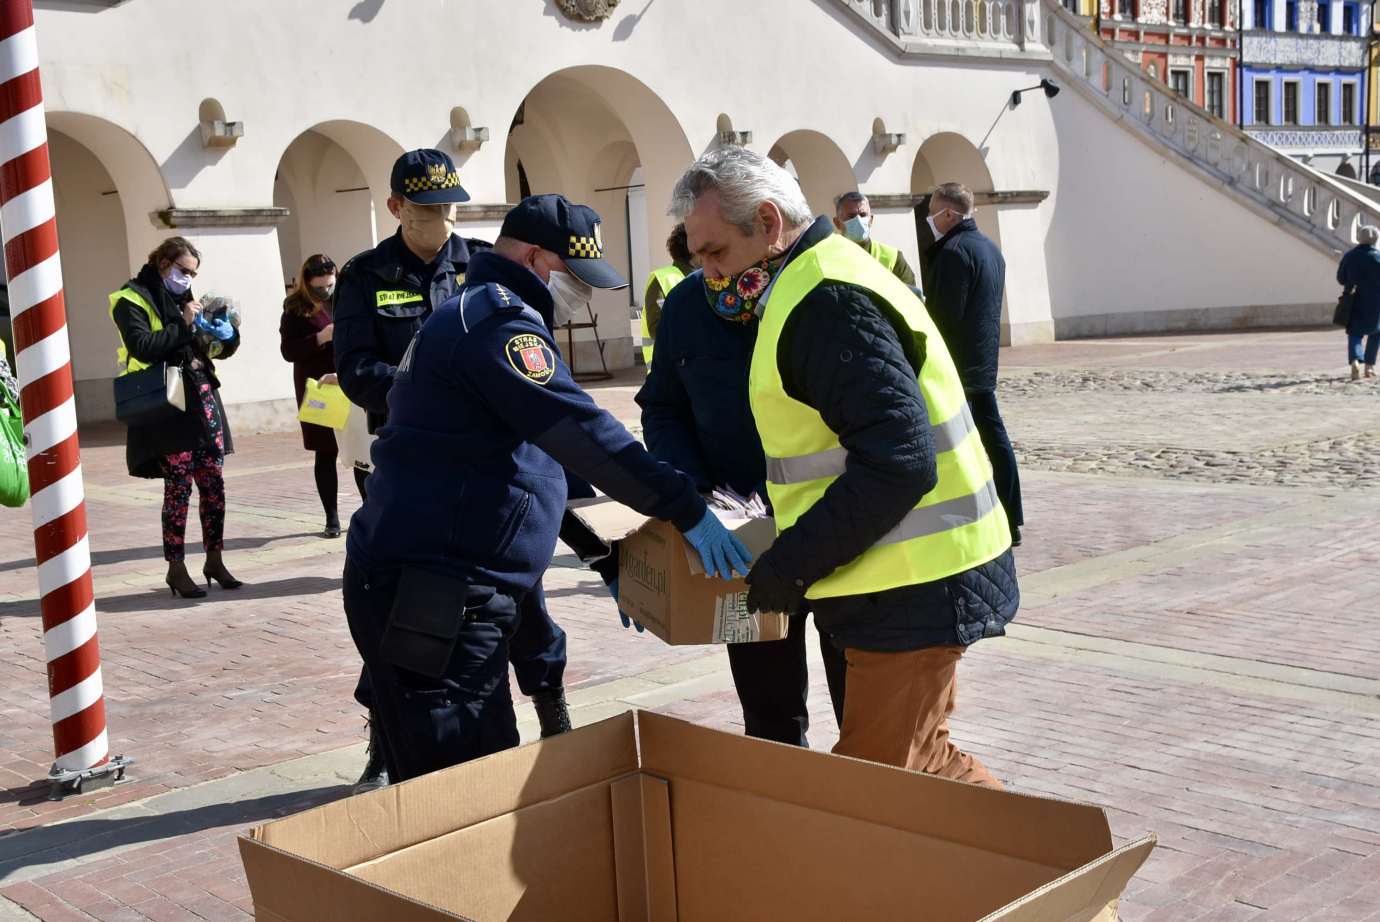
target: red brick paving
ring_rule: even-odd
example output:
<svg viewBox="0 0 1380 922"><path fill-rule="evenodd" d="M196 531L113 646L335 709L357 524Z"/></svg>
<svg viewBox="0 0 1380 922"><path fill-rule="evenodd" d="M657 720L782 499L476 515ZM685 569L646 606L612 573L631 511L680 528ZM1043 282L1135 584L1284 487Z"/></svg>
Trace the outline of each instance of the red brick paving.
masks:
<svg viewBox="0 0 1380 922"><path fill-rule="evenodd" d="M1020 641L982 643L966 657L955 735L1016 789L1106 805L1118 841L1155 831L1161 846L1127 892L1122 917L1134 920L1380 919L1380 710L1354 696L1293 694L1165 669L1136 657L1092 659ZM251 586L191 604L160 595L156 485L128 480L118 445L86 450L112 746L140 758L127 785L50 805L30 782L42 777L51 758L35 607L27 525L0 533L0 654L7 664L0 717L0 827L17 828L88 816L113 804L359 742L361 719L349 696L357 665L338 605L339 544L304 536L318 527L307 457L290 434L237 438L242 451L230 461L231 565ZM1107 576L1093 586L1027 605L1021 622L1059 632L1379 680L1380 627L1375 622L1380 540L1372 529L1380 498L1366 490L1332 520L1255 528L1145 572ZM230 805L204 828L109 855L95 854L74 869L0 886L0 894L43 919L244 919L251 910L234 842L236 831L271 814L292 812L339 790L309 792L263 807ZM1029 526L1019 562L1028 577L1195 533L1216 534L1259 516L1303 509L1321 493L1035 474L1026 478ZM1017 349L1008 364L1278 366L1331 360L1335 336L1278 332L1254 337L1169 337ZM549 582L552 611L571 633L570 684L578 688L704 655L620 630L592 575L559 568ZM717 727L741 729L734 693L716 688L659 709ZM825 748L837 738L821 675L812 687L813 744ZM626 389L610 393L624 416L631 416Z"/></svg>

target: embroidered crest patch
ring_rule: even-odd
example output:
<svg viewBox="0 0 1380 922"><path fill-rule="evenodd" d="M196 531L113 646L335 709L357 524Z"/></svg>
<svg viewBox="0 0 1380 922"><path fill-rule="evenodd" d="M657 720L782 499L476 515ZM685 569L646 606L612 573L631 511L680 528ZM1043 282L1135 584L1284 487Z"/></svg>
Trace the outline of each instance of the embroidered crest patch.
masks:
<svg viewBox="0 0 1380 922"><path fill-rule="evenodd" d="M556 367L555 356L550 347L536 334L521 334L512 338L506 343L505 351L508 362L517 372L536 384L546 385L554 375Z"/></svg>

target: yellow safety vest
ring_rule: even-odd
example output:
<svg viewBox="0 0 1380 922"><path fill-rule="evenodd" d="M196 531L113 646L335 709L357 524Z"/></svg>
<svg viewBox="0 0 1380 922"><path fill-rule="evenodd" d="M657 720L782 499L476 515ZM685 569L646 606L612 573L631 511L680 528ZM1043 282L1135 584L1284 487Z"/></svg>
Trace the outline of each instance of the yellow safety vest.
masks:
<svg viewBox="0 0 1380 922"><path fill-rule="evenodd" d="M129 287L126 287L109 295L109 313L114 323L114 311L120 300L128 300L141 308L147 316L152 332L159 332L164 328L156 310L140 293ZM116 377L145 369L150 366L129 355L121 333L121 341L117 351L117 362L119 370ZM117 334L119 329L117 324Z"/></svg>
<svg viewBox="0 0 1380 922"><path fill-rule="evenodd" d="M767 457L767 484L779 532L793 525L844 471L848 453L817 410L786 395L777 361L779 340L793 309L819 284L838 282L859 286L891 305L923 348L924 361L917 379L926 404L936 448L938 484L892 529L863 554L809 587L805 597L815 599L870 593L938 580L992 560L1012 545L1008 523L992 481L992 468L974 426L962 385L943 340L926 310L910 289L854 243L832 235L793 259L774 281L761 319L750 368L750 403Z"/></svg>
<svg viewBox="0 0 1380 922"><path fill-rule="evenodd" d="M644 289L648 291L654 281L660 286L664 297L687 276L678 267L673 264L654 269L650 274ZM644 304L641 319L640 344L646 366L652 363L654 339L647 321L648 305Z"/></svg>
<svg viewBox="0 0 1380 922"><path fill-rule="evenodd" d="M869 253L887 270L894 273L897 264L898 254L898 249L874 240L869 240Z"/></svg>

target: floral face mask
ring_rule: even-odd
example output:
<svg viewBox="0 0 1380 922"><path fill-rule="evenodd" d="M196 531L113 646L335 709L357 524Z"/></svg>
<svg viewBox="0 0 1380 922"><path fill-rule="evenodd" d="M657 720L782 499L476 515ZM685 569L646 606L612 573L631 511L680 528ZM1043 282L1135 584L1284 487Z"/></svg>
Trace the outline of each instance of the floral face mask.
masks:
<svg viewBox="0 0 1380 922"><path fill-rule="evenodd" d="M754 319L757 303L771 283L772 269L766 259L734 276L713 277L705 276L704 281L707 299L717 315L726 320L745 322Z"/></svg>

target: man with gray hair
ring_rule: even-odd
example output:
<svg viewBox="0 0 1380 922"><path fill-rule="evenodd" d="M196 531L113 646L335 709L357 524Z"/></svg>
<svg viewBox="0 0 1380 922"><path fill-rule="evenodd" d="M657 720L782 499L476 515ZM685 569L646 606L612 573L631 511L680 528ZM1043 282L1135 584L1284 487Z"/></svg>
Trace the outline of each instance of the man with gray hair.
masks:
<svg viewBox="0 0 1380 922"><path fill-rule="evenodd" d="M835 214L833 223L837 231L860 246L905 284L915 287L916 278L903 253L897 249L874 239L871 234L874 217L869 200L860 191L849 191L835 198Z"/></svg>
<svg viewBox="0 0 1380 922"><path fill-rule="evenodd" d="M1020 546L1023 509L1016 457L997 404L996 396L1005 272L1005 260L995 243L980 232L973 218L974 199L972 191L960 183L946 183L937 187L931 196L927 221L935 238L924 260L924 287L926 305L958 368L974 422L993 466L995 486L1005 510L1015 546Z"/></svg>
<svg viewBox="0 0 1380 922"><path fill-rule="evenodd" d="M765 457L766 484L779 536L748 573L750 610L791 613L809 604L819 626L845 654L847 665L842 725L835 752L979 784L1001 786L979 761L952 744L946 723L956 699L956 666L968 644L1002 634L1018 608L1019 596L1006 521L994 491L987 457L969 422L961 382L940 336L915 293L861 249L834 233L829 218L811 218L795 181L772 161L744 148L714 151L693 164L675 187L670 212L685 223L690 250L704 261L704 297L721 316L759 318L746 382L733 368L720 371L744 384Z"/></svg>

